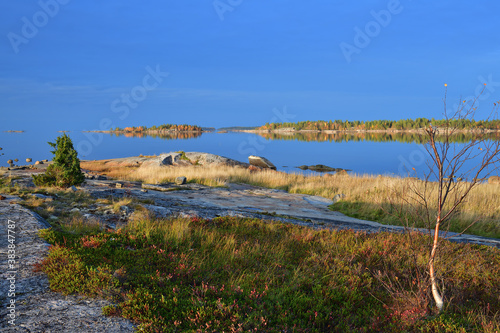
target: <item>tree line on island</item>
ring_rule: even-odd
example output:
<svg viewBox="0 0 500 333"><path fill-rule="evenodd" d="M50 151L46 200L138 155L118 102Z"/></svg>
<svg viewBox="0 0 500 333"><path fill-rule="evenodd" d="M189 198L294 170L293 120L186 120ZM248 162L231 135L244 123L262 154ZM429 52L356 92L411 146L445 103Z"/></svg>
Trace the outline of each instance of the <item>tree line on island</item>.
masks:
<svg viewBox="0 0 500 333"><path fill-rule="evenodd" d="M255 130L269 130L292 129L297 131L304 130L317 130L315 131L330 130L344 131L353 130L416 130L426 128L431 124L434 126L441 127L447 126L462 130L472 130L476 129L481 130L500 130L500 120L488 120L450 119L439 119L418 118L414 119L388 120L354 121L342 120L326 121L322 120L316 121L310 121L275 123L267 123Z"/></svg>
<svg viewBox="0 0 500 333"><path fill-rule="evenodd" d="M196 125L180 124L163 124L158 126L154 125L150 127L145 126L129 127L122 128L118 127L109 131L113 132L150 132L173 131L183 131L202 132L202 127Z"/></svg>

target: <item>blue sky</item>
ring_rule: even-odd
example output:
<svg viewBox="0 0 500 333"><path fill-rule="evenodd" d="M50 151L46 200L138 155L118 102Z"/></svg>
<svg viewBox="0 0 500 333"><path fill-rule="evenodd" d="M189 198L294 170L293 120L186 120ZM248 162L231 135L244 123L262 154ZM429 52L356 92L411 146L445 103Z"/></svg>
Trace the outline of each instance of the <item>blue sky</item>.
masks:
<svg viewBox="0 0 500 333"><path fill-rule="evenodd" d="M169 123L185 123L216 127L259 125L280 119L284 109L289 121L342 119L357 120L441 117L443 110L444 83L448 84L449 108L462 97L473 98L484 82L489 82L480 102L480 109L487 113L495 100L500 100L500 3L496 1L419 1L413 0L367 1L327 0L305 1L278 0L138 1L19 0L1 2L0 7L0 130L23 129L85 130Z"/></svg>

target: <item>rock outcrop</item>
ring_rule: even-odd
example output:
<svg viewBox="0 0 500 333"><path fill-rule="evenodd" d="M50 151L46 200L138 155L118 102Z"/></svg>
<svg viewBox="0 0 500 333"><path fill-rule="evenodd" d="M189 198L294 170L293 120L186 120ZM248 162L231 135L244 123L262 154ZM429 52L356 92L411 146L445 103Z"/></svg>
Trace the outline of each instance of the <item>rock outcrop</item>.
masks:
<svg viewBox="0 0 500 333"><path fill-rule="evenodd" d="M276 170L276 166L267 159L263 157L251 155L251 156L248 157L249 161L250 164L258 167Z"/></svg>
<svg viewBox="0 0 500 333"><path fill-rule="evenodd" d="M335 168L320 164L316 164L318 165L310 165L312 166L302 165L295 168L297 168L303 170L310 170L318 172L338 172L336 173L351 171L351 170L339 168Z"/></svg>
<svg viewBox="0 0 500 333"><path fill-rule="evenodd" d="M320 172L331 172L336 171L336 169L325 165L319 164L317 165L313 165L308 167L308 169L313 171Z"/></svg>
<svg viewBox="0 0 500 333"><path fill-rule="evenodd" d="M166 154L162 154L157 157L151 158L147 160L142 163L141 167L160 166L171 166L173 165L178 166L193 165L187 160L182 158L182 153L172 152Z"/></svg>
<svg viewBox="0 0 500 333"><path fill-rule="evenodd" d="M238 166L247 167L248 165L247 163L243 163L229 158L208 153L196 152L186 152L185 155L194 165L205 165L203 166L212 165L221 165Z"/></svg>
<svg viewBox="0 0 500 333"><path fill-rule="evenodd" d="M187 178L182 176L181 177L177 177L175 180L175 184L179 185L183 185L186 184L187 180Z"/></svg>
<svg viewBox="0 0 500 333"><path fill-rule="evenodd" d="M199 165L206 166L221 165L238 166L247 167L249 164L244 163L225 157L207 153L195 152L172 152L165 154L161 154L160 156L144 161L141 166L143 167L154 166L184 166Z"/></svg>

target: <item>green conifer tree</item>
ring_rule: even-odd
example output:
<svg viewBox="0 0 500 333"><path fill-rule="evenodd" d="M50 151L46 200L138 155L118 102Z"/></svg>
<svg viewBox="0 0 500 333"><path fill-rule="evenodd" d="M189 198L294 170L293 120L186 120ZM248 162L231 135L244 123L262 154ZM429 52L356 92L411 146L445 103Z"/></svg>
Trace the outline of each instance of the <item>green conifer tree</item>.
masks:
<svg viewBox="0 0 500 333"><path fill-rule="evenodd" d="M53 164L49 165L46 172L43 174L33 176L34 182L37 186L55 186L65 188L74 185L80 185L84 180L84 176L80 168L80 161L77 156L77 153L69 136L65 134L57 138L55 143L48 142L55 150L51 152L54 153Z"/></svg>

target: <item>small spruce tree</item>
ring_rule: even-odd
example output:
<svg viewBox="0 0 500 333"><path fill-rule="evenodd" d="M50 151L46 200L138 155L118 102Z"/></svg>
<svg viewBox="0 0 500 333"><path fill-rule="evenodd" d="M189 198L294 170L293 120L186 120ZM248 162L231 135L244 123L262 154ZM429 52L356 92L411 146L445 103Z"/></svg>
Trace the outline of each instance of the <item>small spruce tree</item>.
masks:
<svg viewBox="0 0 500 333"><path fill-rule="evenodd" d="M84 180L84 176L80 168L80 161L77 156L77 153L69 136L65 134L57 138L55 143L48 142L55 150L51 152L55 155L53 159L53 164L49 165L46 172L40 175L33 175L34 183L38 186L55 186L65 188L75 185L80 185Z"/></svg>

